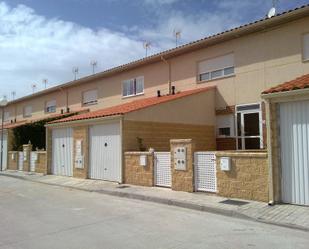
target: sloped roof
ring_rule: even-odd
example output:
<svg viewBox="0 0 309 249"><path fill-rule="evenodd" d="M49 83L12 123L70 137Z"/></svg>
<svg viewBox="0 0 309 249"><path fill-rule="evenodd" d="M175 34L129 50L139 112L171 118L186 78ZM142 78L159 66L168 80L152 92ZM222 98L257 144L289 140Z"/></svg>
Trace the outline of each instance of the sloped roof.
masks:
<svg viewBox="0 0 309 249"><path fill-rule="evenodd" d="M4 125L4 129L11 129L19 127L25 125L38 122L55 118L59 118L64 117L68 115L81 114L79 113L89 112L89 109L85 109L81 110L72 111L69 113L65 113L61 114L61 113L52 114L42 118L31 120L24 120L13 123L8 123ZM0 126L0 130L1 132L1 128Z"/></svg>
<svg viewBox="0 0 309 249"><path fill-rule="evenodd" d="M88 119L93 119L105 117L110 116L121 115L135 111L153 106L171 101L186 97L195 94L212 90L217 87L213 86L212 87L208 87L185 91L174 94L168 95L164 95L160 97L153 97L141 99L130 102L123 104L95 111L82 114L69 117L63 119L55 120L47 124L53 124L58 123L69 122Z"/></svg>
<svg viewBox="0 0 309 249"><path fill-rule="evenodd" d="M302 89L309 88L309 74L305 74L307 75L304 75L295 79L281 84L266 90L262 92L263 95L268 94L275 93L284 92Z"/></svg>

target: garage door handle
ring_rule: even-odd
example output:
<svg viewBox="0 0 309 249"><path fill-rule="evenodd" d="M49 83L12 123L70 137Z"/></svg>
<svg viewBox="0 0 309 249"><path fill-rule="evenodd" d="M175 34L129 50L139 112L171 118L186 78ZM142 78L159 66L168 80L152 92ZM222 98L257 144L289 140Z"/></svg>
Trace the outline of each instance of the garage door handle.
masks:
<svg viewBox="0 0 309 249"><path fill-rule="evenodd" d="M107 170L107 168L104 168L104 170Z"/></svg>

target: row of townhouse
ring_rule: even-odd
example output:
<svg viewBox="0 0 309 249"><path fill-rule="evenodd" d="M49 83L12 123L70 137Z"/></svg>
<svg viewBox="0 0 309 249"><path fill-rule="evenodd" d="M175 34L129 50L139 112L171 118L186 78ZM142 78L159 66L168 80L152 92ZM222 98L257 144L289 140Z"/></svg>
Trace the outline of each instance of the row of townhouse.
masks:
<svg viewBox="0 0 309 249"><path fill-rule="evenodd" d="M309 73L309 6L303 6L296 9L251 23L157 54L102 72L54 87L10 102L5 109L4 119L7 129L57 115L64 115L70 112L79 114L56 120L46 125L47 173L131 183L138 172L128 172L126 161L133 157L125 152L151 148L159 152L168 151L173 144L172 139L193 139L195 143L195 151L213 151L268 150L267 168L258 186L263 185L266 195L262 199L266 201L282 201L309 205L309 187L308 158L304 159L304 163L292 166L292 162L288 162L287 173L281 172L284 167L274 161L279 160L280 149L276 152L277 144L273 144L273 136L278 143L278 130L270 136L272 126L271 109L277 116L276 105L269 100L275 90L263 92L285 82L291 83L294 79ZM154 177L158 181L174 181L174 177L165 172ZM284 177L293 190L282 194L281 181ZM192 181L198 181L198 176L193 176L189 179L190 191ZM172 154L172 161L182 156ZM296 173L289 178L291 167ZM184 141L180 141L180 148L185 148ZM218 183L223 193L224 184ZM161 185L154 183L150 178L150 185ZM250 194L252 199L255 192L251 190ZM294 151L290 148L286 148L286 152ZM158 169L153 174L160 174ZM304 107L309 108L307 101ZM175 166L181 168L176 161ZM299 188L300 177L302 182Z"/></svg>

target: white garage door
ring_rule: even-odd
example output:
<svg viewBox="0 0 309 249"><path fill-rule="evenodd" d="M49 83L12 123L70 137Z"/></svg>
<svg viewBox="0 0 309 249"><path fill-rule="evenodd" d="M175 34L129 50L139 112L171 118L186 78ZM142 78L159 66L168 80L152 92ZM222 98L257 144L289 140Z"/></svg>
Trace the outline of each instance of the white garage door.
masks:
<svg viewBox="0 0 309 249"><path fill-rule="evenodd" d="M282 181L282 202L303 205L309 205L309 101L301 101L297 102L280 103L280 129L281 151Z"/></svg>
<svg viewBox="0 0 309 249"><path fill-rule="evenodd" d="M121 142L120 129L120 125L117 121L117 123L109 123L101 125L95 125L90 128L90 160L89 175L91 179L99 179L103 180L121 182Z"/></svg>
<svg viewBox="0 0 309 249"><path fill-rule="evenodd" d="M6 170L7 168L7 152L8 154L7 149L7 135L4 130L3 139L3 157L2 166L2 170ZM0 132L0 137L1 135L1 130Z"/></svg>
<svg viewBox="0 0 309 249"><path fill-rule="evenodd" d="M53 129L52 134L52 174L66 176L72 176L73 174L73 132L72 128L62 128L60 129Z"/></svg>

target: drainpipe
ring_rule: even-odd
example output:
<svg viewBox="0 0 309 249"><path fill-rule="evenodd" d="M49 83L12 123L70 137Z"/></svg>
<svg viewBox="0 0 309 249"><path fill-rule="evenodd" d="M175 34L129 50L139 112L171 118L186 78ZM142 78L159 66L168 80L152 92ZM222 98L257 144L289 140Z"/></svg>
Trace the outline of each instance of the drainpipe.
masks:
<svg viewBox="0 0 309 249"><path fill-rule="evenodd" d="M66 99L66 103L65 106L66 104L64 112L66 112L67 111L69 106L68 101L68 90L65 90L65 94L66 96L65 97ZM61 87L58 89L62 92L64 92L64 89Z"/></svg>
<svg viewBox="0 0 309 249"><path fill-rule="evenodd" d="M275 203L274 198L274 189L273 170L273 164L272 157L273 159L272 150L272 140L271 119L271 104L269 99L266 99L266 117L267 137L267 142L268 162L268 176L269 198L269 202L268 204L272 206Z"/></svg>
<svg viewBox="0 0 309 249"><path fill-rule="evenodd" d="M161 56L161 60L168 65L168 87L169 91L168 89L168 94L171 94L171 84L172 86L171 77L171 62L166 60L163 56Z"/></svg>

